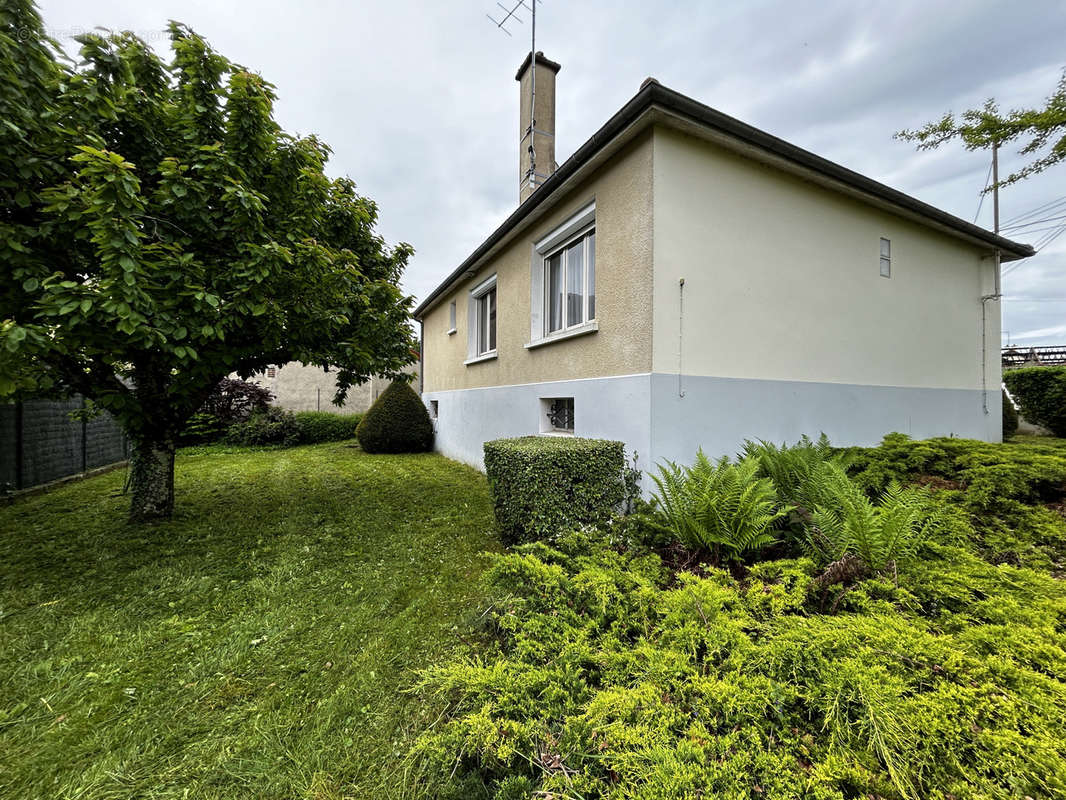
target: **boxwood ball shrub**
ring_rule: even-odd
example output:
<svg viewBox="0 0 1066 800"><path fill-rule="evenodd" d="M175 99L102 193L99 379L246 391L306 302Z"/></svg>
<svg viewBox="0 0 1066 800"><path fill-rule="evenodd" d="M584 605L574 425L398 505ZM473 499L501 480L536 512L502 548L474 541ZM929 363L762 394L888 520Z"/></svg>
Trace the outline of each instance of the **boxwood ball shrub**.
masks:
<svg viewBox="0 0 1066 800"><path fill-rule="evenodd" d="M484 444L484 462L501 537L510 544L548 539L558 532L584 524L595 524L605 522L626 499L624 446L623 442L573 437L530 437L489 441Z"/></svg>
<svg viewBox="0 0 1066 800"><path fill-rule="evenodd" d="M1009 370L1003 373L1003 380L1020 407L1022 416L1029 422L1046 427L1057 437L1066 437L1066 366L1059 367L1032 367Z"/></svg>
<svg viewBox="0 0 1066 800"><path fill-rule="evenodd" d="M394 381L378 398L363 417L356 430L356 435L363 450L369 453L394 453L423 452L432 449L434 436L433 428L425 405L410 385L404 381Z"/></svg>

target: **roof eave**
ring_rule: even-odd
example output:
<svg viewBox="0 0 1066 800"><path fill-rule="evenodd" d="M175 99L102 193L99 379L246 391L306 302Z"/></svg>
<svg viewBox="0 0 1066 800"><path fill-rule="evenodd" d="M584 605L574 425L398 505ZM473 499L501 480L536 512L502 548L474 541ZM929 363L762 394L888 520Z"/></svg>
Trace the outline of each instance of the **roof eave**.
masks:
<svg viewBox="0 0 1066 800"><path fill-rule="evenodd" d="M1030 245L1019 243L998 235L849 169L796 146L665 87L653 80L647 80L639 91L498 226L496 230L413 310L413 318L420 319L453 284L478 268L480 261L533 211L553 199L553 195L618 135L640 121L642 116L657 107L668 114L681 117L824 177L829 182L847 187L888 207L899 209L945 232L981 245L1000 250L1004 261L1030 257L1036 253ZM653 118L649 115L647 122L651 125Z"/></svg>

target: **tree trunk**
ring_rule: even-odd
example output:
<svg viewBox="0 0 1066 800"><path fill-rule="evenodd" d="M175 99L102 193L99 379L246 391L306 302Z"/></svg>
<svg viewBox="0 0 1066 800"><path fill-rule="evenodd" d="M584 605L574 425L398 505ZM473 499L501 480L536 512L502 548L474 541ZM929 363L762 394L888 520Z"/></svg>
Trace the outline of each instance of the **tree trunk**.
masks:
<svg viewBox="0 0 1066 800"><path fill-rule="evenodd" d="M130 472L131 499L130 520L138 522L166 519L172 515L174 503L174 465L175 447L173 439L165 438L161 440L133 439L131 443Z"/></svg>

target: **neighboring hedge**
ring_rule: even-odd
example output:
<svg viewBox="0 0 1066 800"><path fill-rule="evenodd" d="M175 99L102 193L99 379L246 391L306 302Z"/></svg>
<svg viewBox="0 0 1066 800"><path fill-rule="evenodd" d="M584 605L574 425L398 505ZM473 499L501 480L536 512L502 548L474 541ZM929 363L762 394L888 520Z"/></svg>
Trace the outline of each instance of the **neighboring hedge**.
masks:
<svg viewBox="0 0 1066 800"><path fill-rule="evenodd" d="M371 453L390 453L423 452L432 449L434 437L433 427L425 406L418 395L406 381L395 381L382 393L366 413L356 431L356 435L364 451Z"/></svg>
<svg viewBox="0 0 1066 800"><path fill-rule="evenodd" d="M1022 416L1031 423L1047 427L1056 437L1066 437L1066 366L1061 367L1032 367L1009 370L1003 373L1003 380L1020 407Z"/></svg>
<svg viewBox="0 0 1066 800"><path fill-rule="evenodd" d="M362 418L363 414L344 415L337 413L315 411L295 412L294 417L300 429L300 444L310 444L324 442L340 441L355 438L357 428Z"/></svg>
<svg viewBox="0 0 1066 800"><path fill-rule="evenodd" d="M1008 438L1014 435L1017 431L1019 423L1019 417L1018 413L1005 390L1002 390L1002 435L1004 439Z"/></svg>
<svg viewBox="0 0 1066 800"><path fill-rule="evenodd" d="M246 421L230 426L224 438L227 443L249 446L268 446L272 445L289 446L346 440L354 437L362 415L343 415L327 412L291 412L276 408L270 408L263 412L254 414Z"/></svg>
<svg viewBox="0 0 1066 800"><path fill-rule="evenodd" d="M582 524L602 523L625 502L627 494L625 478L626 463L623 442L572 437L530 437L489 441L484 444L484 460L498 526L505 542L512 544L546 539L557 533Z"/></svg>

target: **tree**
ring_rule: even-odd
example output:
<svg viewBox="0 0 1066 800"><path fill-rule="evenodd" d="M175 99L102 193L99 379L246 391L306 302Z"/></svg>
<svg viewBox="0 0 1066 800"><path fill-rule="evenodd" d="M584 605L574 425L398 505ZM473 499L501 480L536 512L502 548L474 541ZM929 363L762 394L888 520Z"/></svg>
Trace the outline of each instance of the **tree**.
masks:
<svg viewBox="0 0 1066 800"><path fill-rule="evenodd" d="M1021 155L1031 156L1028 163L999 182L1000 186L1008 185L1043 171L1049 167L1066 159L1066 69L1055 90L1042 109L1023 109L1001 114L994 100L988 100L982 108L966 110L957 118L949 111L938 122L932 122L917 130L904 130L897 133L896 138L917 143L918 149L933 149L956 138L961 139L967 150L980 150L1003 145L1022 138L1028 139L1020 150Z"/></svg>
<svg viewBox="0 0 1066 800"><path fill-rule="evenodd" d="M408 321L411 300L397 286L412 249L404 243L390 249L375 232L378 208L346 178L330 179L323 172L330 150L316 138L285 134L273 120L274 88L259 76L215 53L201 37L179 23L169 24L173 61L168 64L132 33L80 36L82 64L74 68L46 36L32 0L7 0L0 9L0 369L0 395L45 391L78 392L115 417L131 439L131 518L143 520L171 515L175 440L189 418L230 371L246 377L270 364L294 361L336 367L339 403L351 386L378 374L397 377L412 360L414 340Z"/></svg>

